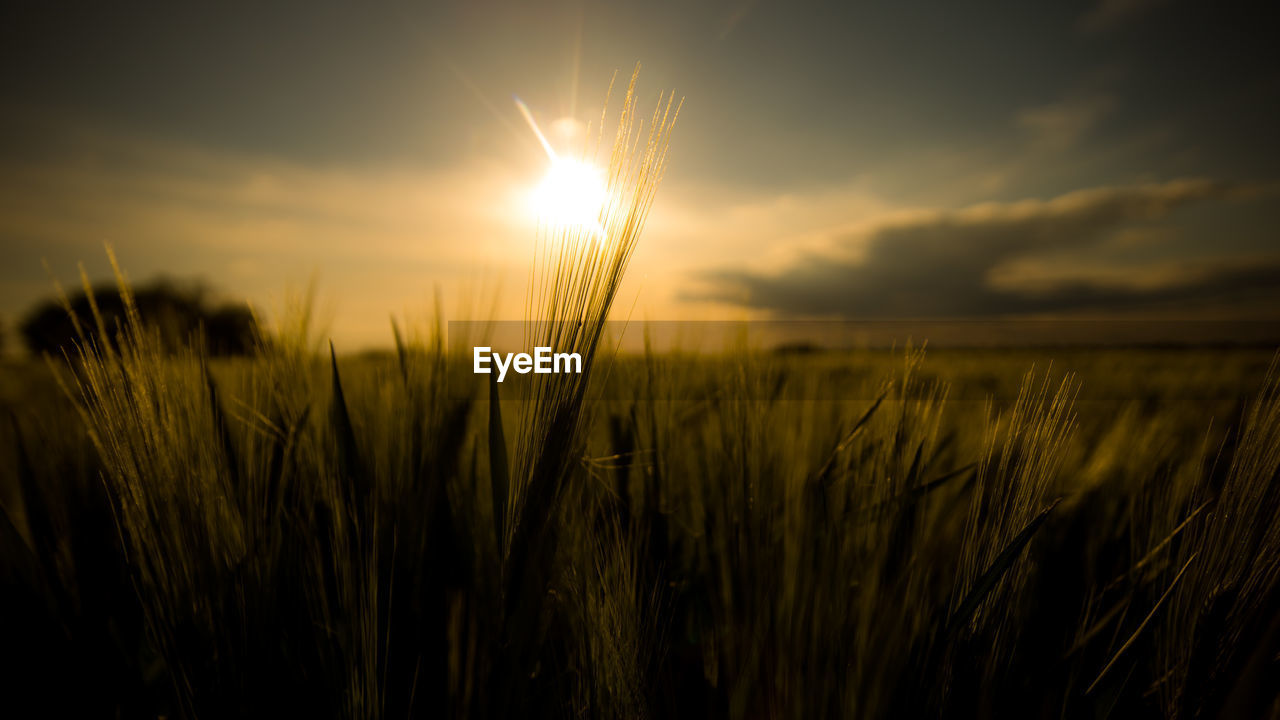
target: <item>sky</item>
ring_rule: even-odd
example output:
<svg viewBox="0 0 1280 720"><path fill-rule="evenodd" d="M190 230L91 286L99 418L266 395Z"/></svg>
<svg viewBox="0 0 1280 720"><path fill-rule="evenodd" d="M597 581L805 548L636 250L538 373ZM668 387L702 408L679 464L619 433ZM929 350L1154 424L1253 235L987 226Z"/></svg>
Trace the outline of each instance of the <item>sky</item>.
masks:
<svg viewBox="0 0 1280 720"><path fill-rule="evenodd" d="M639 62L642 105L651 106L665 89L684 99L667 172L616 307L634 319L1126 317L1280 319L1280 102L1280 5L1158 0L963 3L671 2L149 2L73 3L16 1L0 9L0 314L11 326L58 281L75 283L80 262L96 280L110 275L103 246L110 242L131 279L200 277L226 300L247 301L268 314L314 278L334 341L349 349L390 344L389 317L426 318L437 296L447 318L520 317L537 221L526 200L548 162L513 99L524 101L555 142L567 147L598 117L614 72L624 80Z"/></svg>

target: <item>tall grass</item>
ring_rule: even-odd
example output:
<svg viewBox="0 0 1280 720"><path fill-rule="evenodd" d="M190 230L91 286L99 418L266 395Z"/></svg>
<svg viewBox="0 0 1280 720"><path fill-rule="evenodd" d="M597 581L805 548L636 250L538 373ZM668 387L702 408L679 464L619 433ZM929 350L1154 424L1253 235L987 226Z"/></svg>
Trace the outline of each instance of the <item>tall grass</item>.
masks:
<svg viewBox="0 0 1280 720"><path fill-rule="evenodd" d="M702 359L675 354L606 359L603 328L661 177L677 106L665 96L646 128L640 124L633 75L609 151L609 197L596 232L567 226L540 229L527 317L528 343L583 354L583 375L535 376L517 411L447 349L439 324L413 336L393 325L397 352L373 359L343 359L319 343L308 301L287 312L253 358L212 364L198 345L165 349L134 310L126 277L116 268L127 317L96 334L119 342L81 345L50 365L64 385L64 405L23 408L0 437L13 482L0 515L0 639L34 660L6 689L65 715L393 717L1260 717L1275 714L1280 564L1280 387L1274 367L1239 420L1207 417L1189 394L1212 398L1228 385L1220 365L1192 383L1182 371L1155 378L1150 368L1177 368L1177 358L1127 359L1081 380L1062 373L1022 374L1022 361L954 356L839 354L802 360L741 349ZM1150 393L1117 409L1088 394L1093 382ZM86 694L53 693L60 672L84 685ZM989 396L985 414L965 398Z"/></svg>
<svg viewBox="0 0 1280 720"><path fill-rule="evenodd" d="M560 223L540 226L526 313L526 347L550 347L554 353L574 353L582 358L581 373L534 376L530 397L524 405L509 478L503 437L494 418L499 409L496 384L490 384L490 456L502 584L506 678L535 677L541 637L528 631L548 623L547 590L559 580L556 557L561 534L560 502L586 448L584 422L587 394L597 363L597 353L613 303L666 167L671 131L680 110L672 94L660 99L646 128L638 112L638 65L626 90L608 154L606 200L598 215L598 226ZM624 668L632 662L630 648L616 644L587 646L602 668L614 674L599 691L634 709L637 691L622 682L635 673ZM616 578L626 589L629 570L612 564L625 561L597 538L585 537L580 543L602 557L579 557L579 561L602 563L600 581ZM611 603L629 601L613 595L593 598L582 610L591 621L604 622L596 613L612 610ZM534 691L522 683L503 692L507 698L523 697ZM593 162L599 148L583 147L583 158ZM601 138L608 120L608 103L599 124ZM607 658L598 658L604 647L612 649ZM622 628L613 622L609 626L615 634Z"/></svg>
<svg viewBox="0 0 1280 720"><path fill-rule="evenodd" d="M31 693L38 668L86 677L112 666L115 683L86 684L103 706L131 713L218 716L310 713L324 716L1257 716L1273 701L1275 376L1242 414L1226 443L1199 441L1208 423L1162 411L1145 418L1130 406L1112 417L1069 400L1091 386L1040 374L997 392L989 414L968 413L966 400L974 385L941 378L952 361L900 355L897 365L840 360L866 370L843 400L795 401L833 388L820 363L744 352L700 362L664 355L619 360L597 383L611 383L559 480L542 545L528 548L523 599L539 598L536 614L512 602L511 548L504 563L496 534L486 397L430 336L384 359L334 362L310 351L286 352L275 342L257 358L212 366L197 351L148 356L145 328L126 329L118 350L86 350L64 373L91 446L78 462L76 434L39 432L59 424L55 415L22 415L21 513L5 505L15 546L5 552L6 637L32 654L78 651L110 662L86 663L81 671L34 661L22 689Z"/></svg>
<svg viewBox="0 0 1280 720"><path fill-rule="evenodd" d="M627 87L608 159L606 201L599 213L599 227L561 223L540 225L527 307L526 345L549 347L556 353L577 353L583 358L582 373L537 378L523 415L522 432L517 443L512 523L501 530L520 533L522 509L528 503L530 516L543 516L549 494L572 461L581 442L580 420L608 316L666 168L671 132L679 112L673 94L661 99L646 128L638 113L635 87L639 72L638 66ZM589 159L598 154L598 149L583 148L583 156ZM608 117L606 105L600 128L601 137Z"/></svg>
<svg viewBox="0 0 1280 720"><path fill-rule="evenodd" d="M1248 406L1224 473L1199 489L1192 501L1205 512L1192 511L1184 538L1171 549L1160 580L1170 587L1167 619L1157 641L1163 672L1152 685L1170 717L1258 713L1265 709L1276 712L1276 642L1280 640L1280 480L1280 376L1273 361L1260 395ZM1169 578L1175 567L1187 573Z"/></svg>

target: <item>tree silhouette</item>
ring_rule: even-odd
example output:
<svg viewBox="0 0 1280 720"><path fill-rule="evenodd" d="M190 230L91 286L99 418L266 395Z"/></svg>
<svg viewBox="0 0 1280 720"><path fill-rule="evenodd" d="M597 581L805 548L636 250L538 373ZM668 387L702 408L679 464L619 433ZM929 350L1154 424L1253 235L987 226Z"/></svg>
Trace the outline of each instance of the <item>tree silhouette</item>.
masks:
<svg viewBox="0 0 1280 720"><path fill-rule="evenodd" d="M253 349L258 337L258 328L252 312L246 305L231 304L211 305L206 289L198 284L180 284L167 279L159 279L132 289L140 318L144 326L158 333L163 348L171 352L191 343L201 343L211 356L227 356L249 354ZM20 331L27 347L33 353L59 353L77 339L74 321L61 302L51 299L42 302L29 312L21 324ZM113 286L102 285L94 288L92 294L102 318L110 342L114 343L124 321L124 304L117 290ZM82 290L70 297L71 312L91 341L99 344L103 341L93 314L90 299Z"/></svg>

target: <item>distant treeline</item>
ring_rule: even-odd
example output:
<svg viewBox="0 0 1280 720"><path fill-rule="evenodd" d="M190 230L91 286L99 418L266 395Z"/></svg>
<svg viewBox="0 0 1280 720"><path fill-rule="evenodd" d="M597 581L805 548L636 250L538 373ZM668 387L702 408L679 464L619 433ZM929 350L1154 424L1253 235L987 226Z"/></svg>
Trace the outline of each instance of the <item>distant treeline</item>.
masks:
<svg viewBox="0 0 1280 720"><path fill-rule="evenodd" d="M197 283L181 283L167 279L158 279L131 289L143 324L157 332L165 349L174 350L200 342L208 354L215 356L244 355L252 351L259 337L257 322L246 303L212 303L207 288ZM102 342L98 322L94 319L93 304L97 306L110 342L115 343L115 336L124 319L124 304L115 285L103 284L92 289L92 300L83 290L70 295L71 315L60 300L54 298L41 302L24 317L18 328L28 350L34 354L59 353L77 339L76 322L89 339L98 344Z"/></svg>

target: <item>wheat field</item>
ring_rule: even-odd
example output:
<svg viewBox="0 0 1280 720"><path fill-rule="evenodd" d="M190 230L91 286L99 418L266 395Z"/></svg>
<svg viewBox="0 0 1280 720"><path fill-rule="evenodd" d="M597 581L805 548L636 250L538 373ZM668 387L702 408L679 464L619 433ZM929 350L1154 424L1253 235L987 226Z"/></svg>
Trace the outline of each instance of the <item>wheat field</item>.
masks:
<svg viewBox="0 0 1280 720"><path fill-rule="evenodd" d="M696 355L662 351L611 353L605 325L663 171L678 104L668 97L644 124L628 89L610 159L609 198L598 229L551 227L540 230L525 318L532 342L584 356L585 373L532 378L521 393L475 376L442 327L395 328L395 352L343 357L312 330L305 303L280 319L252 357L216 361L196 342L169 349L140 317L119 271L125 321L111 328L99 313L77 318L81 341L59 358L5 366L1 390L7 418L0 436L0 647L13 665L0 678L5 703L21 717L450 717L735 718L918 717L1280 717L1280 663L1280 376L1270 349L1135 349L839 350L801 355L732 348Z"/></svg>

